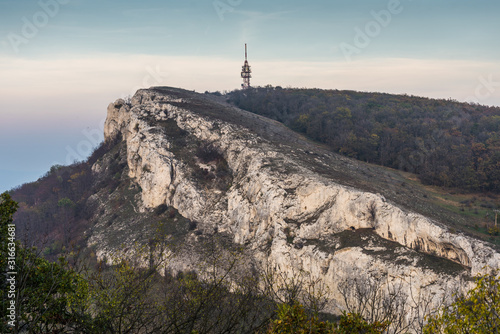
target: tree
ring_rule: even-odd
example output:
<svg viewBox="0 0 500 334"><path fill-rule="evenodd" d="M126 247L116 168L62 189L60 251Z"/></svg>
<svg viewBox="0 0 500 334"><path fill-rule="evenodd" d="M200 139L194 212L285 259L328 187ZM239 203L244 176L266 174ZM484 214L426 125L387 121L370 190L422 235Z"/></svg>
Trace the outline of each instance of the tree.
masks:
<svg viewBox="0 0 500 334"><path fill-rule="evenodd" d="M462 333L473 334L500 333L500 281L498 277L499 272L498 270L490 274L479 275L475 277L476 287L468 291L465 295L459 296L456 299L449 307L443 307L439 314L429 317L427 325L424 328L424 334L439 333Z"/></svg>
<svg viewBox="0 0 500 334"><path fill-rule="evenodd" d="M268 334L288 333L305 334L324 334L333 333L331 324L324 322L320 322L316 316L308 316L304 308L301 304L295 303L291 305L287 304L281 304L278 306L277 319L271 321Z"/></svg>
<svg viewBox="0 0 500 334"><path fill-rule="evenodd" d="M267 334L286 334L290 333L303 334L382 334L388 327L388 322L382 322L369 323L358 314L354 313L343 314L338 322L334 324L327 322L323 322L319 321L317 316L307 314L303 306L299 302L291 305L287 304L282 304L278 306L277 319L271 321Z"/></svg>
<svg viewBox="0 0 500 334"><path fill-rule="evenodd" d="M0 281L0 295L1 317L0 328L2 333L7 333L11 331L12 326L8 326L7 321L15 321L16 305L11 306L11 300L15 302L14 294L12 295L11 287L15 290L15 279L11 281L14 284L9 284L11 277L7 277L3 278L4 274L8 272L14 272L15 266L15 254L17 246L15 242L15 229L12 223L13 221L13 216L16 211L18 206L16 202L13 201L8 193L3 193L0 197L0 267L2 278ZM7 317L11 314L11 318Z"/></svg>
<svg viewBox="0 0 500 334"><path fill-rule="evenodd" d="M340 293L344 300L348 314L355 314L359 315L369 323L376 324L384 324L391 327L391 332L396 333L405 333L408 329L410 325L405 318L406 312L405 308L408 296L403 291L401 282L390 282L387 280L377 279L359 274L356 278L347 279L341 282L338 287Z"/></svg>
<svg viewBox="0 0 500 334"><path fill-rule="evenodd" d="M66 259L61 258L56 262L50 262L44 259L33 249L26 249L19 247L19 253L17 271L17 281L18 285L16 303L18 307L18 332L28 330L34 333L56 332L61 333L71 332L85 325L87 316L89 291L87 281L75 271L70 268Z"/></svg>
<svg viewBox="0 0 500 334"><path fill-rule="evenodd" d="M454 290L453 285L447 286L442 295L435 295L420 289L413 289L413 284L419 284L411 280L407 283L402 279L390 280L386 277L375 278L359 273L355 277L343 280L338 287L338 291L344 300L346 311L345 315L353 317L358 315L369 324L376 325L384 325L389 333L397 334L416 333L421 333L427 316L435 314L442 305L448 305ZM402 289L406 283L410 289ZM409 291L409 295L405 291Z"/></svg>
<svg viewBox="0 0 500 334"><path fill-rule="evenodd" d="M174 334L195 333L199 334L240 333L253 333L266 326L273 313L265 297L258 294L258 283L244 267L246 263L240 254L223 249L215 236L207 241L201 241L196 251L200 252L197 271L179 272L175 275L170 274L167 267L171 258L165 258L162 247L150 244L150 249L134 251L134 259L116 258L112 267L101 264L98 271L89 276L90 294L92 317L87 323L87 333L163 333ZM163 277L157 272L165 272Z"/></svg>
<svg viewBox="0 0 500 334"><path fill-rule="evenodd" d="M383 322L375 321L374 323L370 323L363 319L362 316L356 313L344 313L341 317L340 321L334 325L334 334L379 334L383 333L387 329L390 324L388 321Z"/></svg>
<svg viewBox="0 0 500 334"><path fill-rule="evenodd" d="M15 238L15 224L13 224L13 216L17 209L17 203L13 201L8 193L3 193L0 197L0 231L1 243L0 266L2 274L7 273L7 280L2 279L0 283L2 296L1 301L2 320L0 327L2 333L17 333L21 332L40 333L55 332L62 333L73 331L81 326L85 317L81 312L81 305L85 305L88 292L86 281L79 274L69 267L68 263L63 257L57 262L50 262L40 257L35 248L24 248Z"/></svg>
<svg viewBox="0 0 500 334"><path fill-rule="evenodd" d="M234 249L222 238L213 235L205 239L201 238L197 248L191 250L198 257L196 272L177 273L174 277L166 275L167 284L162 284L159 291L165 311L165 322L169 325L167 333L189 333L205 334L214 333L254 333L266 326L273 313L272 305L267 298L259 293L259 286L258 277L239 248ZM180 252L187 251L181 248Z"/></svg>
<svg viewBox="0 0 500 334"><path fill-rule="evenodd" d="M261 293L274 302L278 310L281 304L285 304L290 305L299 304L310 314L317 316L323 311L329 301L330 291L321 278L315 277L308 272L301 269L299 270L292 268L290 272L283 271L279 265L275 265L268 263L261 273L261 280L263 284L263 290Z"/></svg>
<svg viewBox="0 0 500 334"><path fill-rule="evenodd" d="M86 330L91 333L161 333L164 327L162 316L163 310L158 301L154 298L156 286L154 281L157 267L146 269L138 267L135 263L124 260L117 260L114 266L108 269L103 263L98 271L91 274L88 279L91 290L91 306L93 310L93 316L87 324Z"/></svg>

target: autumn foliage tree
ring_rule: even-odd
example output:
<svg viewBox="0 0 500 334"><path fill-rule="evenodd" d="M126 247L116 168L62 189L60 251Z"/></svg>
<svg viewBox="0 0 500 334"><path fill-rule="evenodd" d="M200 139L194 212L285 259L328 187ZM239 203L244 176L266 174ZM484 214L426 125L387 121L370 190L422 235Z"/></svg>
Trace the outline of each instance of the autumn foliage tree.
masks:
<svg viewBox="0 0 500 334"><path fill-rule="evenodd" d="M379 334L384 333L390 323L386 322L379 322L369 323L358 314L354 313L344 313L340 318L339 322L334 323L319 321L317 316L308 314L300 303L296 303L291 305L287 304L280 304L277 311L277 318L270 323L270 327L267 334L284 334L288 333L305 334Z"/></svg>
<svg viewBox="0 0 500 334"><path fill-rule="evenodd" d="M84 303L88 292L87 283L80 275L69 266L67 261L63 258L55 262L51 262L41 257L35 248L24 247L17 239L9 241L9 251L7 255L5 245L11 234L7 235L8 228L13 222L12 218L17 208L17 203L13 201L8 193L3 193L0 198L0 235L2 246L0 257L0 269L2 273L13 272L10 276L14 279L14 290L7 288L7 282L4 278L0 281L2 298L1 299L1 317L0 328L2 333L15 333L28 332L32 333L67 332L65 329L77 330L82 325L82 320L85 315L81 313L80 305ZM15 312L8 312L7 308L12 302L15 307ZM5 321L8 313L14 316L10 322ZM12 292L7 297L7 291Z"/></svg>
<svg viewBox="0 0 500 334"><path fill-rule="evenodd" d="M458 297L449 307L445 307L437 315L429 317L427 325L424 328L424 334L449 334L453 333L462 334L487 334L500 332L500 280L498 277L499 272L497 271L492 274L488 274L478 275L475 279L476 286L464 295Z"/></svg>

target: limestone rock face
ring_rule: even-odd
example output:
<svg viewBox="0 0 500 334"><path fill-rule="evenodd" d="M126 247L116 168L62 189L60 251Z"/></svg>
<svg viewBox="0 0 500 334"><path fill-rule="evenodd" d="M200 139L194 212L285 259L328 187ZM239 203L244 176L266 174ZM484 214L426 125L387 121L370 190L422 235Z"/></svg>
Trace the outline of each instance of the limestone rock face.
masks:
<svg viewBox="0 0 500 334"><path fill-rule="evenodd" d="M342 159L294 148L292 143L279 143L279 136L287 131L270 121L278 130L264 138L238 120L239 116L248 118L257 117L208 100L204 109L204 98L175 89L161 88L137 91L130 105L121 100L109 105L105 129L106 141L120 135L126 143L129 175L141 188L141 211L147 211L164 204L175 207L182 216L198 222L203 230L229 233L234 242L252 250L256 261L270 261L286 272L302 269L323 280L335 291L342 280L356 276L384 277L389 281L398 278L405 283L406 294L410 295L412 289L423 289L437 298L452 287L466 286L464 279L482 271L485 266L499 268L500 255L484 243L462 234L453 233L443 224L397 205L380 194L352 187L318 172L308 163L308 159L326 170L330 167L330 159ZM196 147L210 142L221 152L232 174L232 180L224 189L196 178L194 171L211 168L195 157ZM436 259L433 255L458 265L448 272L424 265L425 259ZM349 246L349 239L355 237L358 244ZM185 139L182 143L176 142L179 134Z"/></svg>

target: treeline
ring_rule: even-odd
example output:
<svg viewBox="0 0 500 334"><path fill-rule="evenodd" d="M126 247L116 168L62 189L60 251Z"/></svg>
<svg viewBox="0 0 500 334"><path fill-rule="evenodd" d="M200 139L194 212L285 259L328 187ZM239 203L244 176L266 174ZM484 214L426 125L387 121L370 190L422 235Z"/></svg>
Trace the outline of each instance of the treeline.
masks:
<svg viewBox="0 0 500 334"><path fill-rule="evenodd" d="M397 95L348 91L312 89L284 89L280 87L266 86L227 93L226 98L236 106L281 122L292 129L330 146L333 151L364 161L415 173L424 184L461 188L474 191L483 191L500 192L500 108L461 103L451 100L440 100L404 95Z"/></svg>

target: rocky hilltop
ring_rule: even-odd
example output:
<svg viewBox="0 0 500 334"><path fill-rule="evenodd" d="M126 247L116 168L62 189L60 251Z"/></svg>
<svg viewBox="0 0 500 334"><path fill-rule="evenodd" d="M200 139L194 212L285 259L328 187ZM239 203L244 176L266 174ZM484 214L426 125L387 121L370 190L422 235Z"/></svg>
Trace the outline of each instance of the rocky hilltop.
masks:
<svg viewBox="0 0 500 334"><path fill-rule="evenodd" d="M244 247L251 262L258 266L271 263L285 273L307 272L327 285L334 301L329 310L337 312L346 306L338 287L344 282L364 280L368 282L375 280L389 286L397 284L402 295L415 300L415 295L426 296L435 305L450 291L467 288L472 275L482 272L486 267L499 268L500 255L487 244L450 228L442 217L445 213L427 204L418 189L396 187L399 176L391 171L336 155L296 134L281 124L231 106L211 96L168 87L158 87L138 91L128 103L121 99L109 105L105 129L106 142L120 141L121 149L106 155L92 166L95 176L105 175L111 163L122 163L131 182L130 195L126 200L131 209L127 218L110 220L110 215L116 215L107 203L113 199L113 194L97 193L88 200L96 210L95 226L87 232L89 245L95 247L98 257L108 258L123 246L135 242L145 242L153 235L152 227L140 223L140 217L163 207L175 208L180 215L192 223L183 235L181 243L195 245L200 236L225 235L233 243ZM171 264L174 271L193 267L195 260L187 252Z"/></svg>

